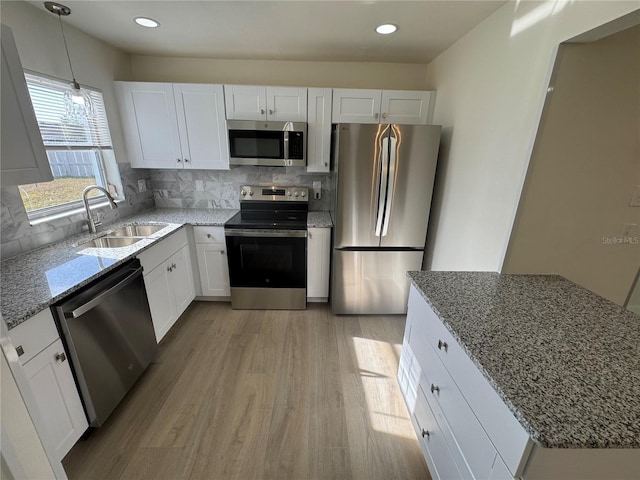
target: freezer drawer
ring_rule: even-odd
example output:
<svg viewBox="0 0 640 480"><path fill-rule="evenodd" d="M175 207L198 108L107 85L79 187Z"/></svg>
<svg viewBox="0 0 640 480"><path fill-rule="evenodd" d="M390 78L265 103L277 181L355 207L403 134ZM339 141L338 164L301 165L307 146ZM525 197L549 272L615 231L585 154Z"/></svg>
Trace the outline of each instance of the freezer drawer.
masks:
<svg viewBox="0 0 640 480"><path fill-rule="evenodd" d="M332 309L335 314L406 314L409 285L409 280L406 275L407 271L421 270L423 255L423 250L404 251L378 250L374 251L334 250L333 254Z"/></svg>

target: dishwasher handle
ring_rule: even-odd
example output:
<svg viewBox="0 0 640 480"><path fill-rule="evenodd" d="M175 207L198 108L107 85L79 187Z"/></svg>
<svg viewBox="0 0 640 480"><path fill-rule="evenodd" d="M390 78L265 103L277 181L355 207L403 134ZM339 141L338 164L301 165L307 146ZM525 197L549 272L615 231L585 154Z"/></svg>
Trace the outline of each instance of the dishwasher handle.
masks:
<svg viewBox="0 0 640 480"><path fill-rule="evenodd" d="M64 312L64 316L67 318L77 318L92 309L104 300L108 296L121 290L142 274L143 269L142 265L133 271L120 281L110 288L93 297L90 301L78 307L71 311Z"/></svg>

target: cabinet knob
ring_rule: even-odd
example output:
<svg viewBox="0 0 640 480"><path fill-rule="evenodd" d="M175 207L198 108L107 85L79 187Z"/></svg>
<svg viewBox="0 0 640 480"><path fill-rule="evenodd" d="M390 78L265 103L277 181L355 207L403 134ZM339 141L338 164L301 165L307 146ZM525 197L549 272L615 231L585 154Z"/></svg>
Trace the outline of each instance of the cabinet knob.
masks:
<svg viewBox="0 0 640 480"><path fill-rule="evenodd" d="M20 345L16 347L16 353L17 351L18 356L22 356L25 353L22 345Z"/></svg>
<svg viewBox="0 0 640 480"><path fill-rule="evenodd" d="M212 238L212 235L208 233L207 236L207 238Z"/></svg>
<svg viewBox="0 0 640 480"><path fill-rule="evenodd" d="M182 163L182 160L179 158L177 158L177 163Z"/></svg>
<svg viewBox="0 0 640 480"><path fill-rule="evenodd" d="M382 118L385 119L387 117L387 113L386 112L382 114Z"/></svg>
<svg viewBox="0 0 640 480"><path fill-rule="evenodd" d="M66 360L66 356L64 352L62 353L57 353L54 358L58 361L63 362Z"/></svg>
<svg viewBox="0 0 640 480"><path fill-rule="evenodd" d="M433 384L432 383L430 387L431 393L440 392L440 387Z"/></svg>
<svg viewBox="0 0 640 480"><path fill-rule="evenodd" d="M265 110L264 109L260 109L261 116L262 115L266 114L265 113Z"/></svg>
<svg viewBox="0 0 640 480"><path fill-rule="evenodd" d="M444 349L445 351L446 352L448 348L448 344L447 343L440 340L438 342L437 348L440 350Z"/></svg>
<svg viewBox="0 0 640 480"><path fill-rule="evenodd" d="M422 429L421 434L423 438L429 438L430 436L430 432L428 430L424 429Z"/></svg>
<svg viewBox="0 0 640 480"><path fill-rule="evenodd" d="M272 109L269 109L268 111L269 115L273 115L273 113L274 113Z"/></svg>
<svg viewBox="0 0 640 480"><path fill-rule="evenodd" d="M225 254L225 250L221 250L220 252L222 256L223 255Z"/></svg>
<svg viewBox="0 0 640 480"><path fill-rule="evenodd" d="M172 269L176 269L177 267L175 263L172 263Z"/></svg>
<svg viewBox="0 0 640 480"><path fill-rule="evenodd" d="M187 158L185 158L184 161L185 163L189 163L191 161Z"/></svg>
<svg viewBox="0 0 640 480"><path fill-rule="evenodd" d="M173 270L171 266L168 266L167 269L168 272L172 272L172 270Z"/></svg>
<svg viewBox="0 0 640 480"><path fill-rule="evenodd" d="M375 119L378 119L379 117L379 113L375 113L374 116Z"/></svg>

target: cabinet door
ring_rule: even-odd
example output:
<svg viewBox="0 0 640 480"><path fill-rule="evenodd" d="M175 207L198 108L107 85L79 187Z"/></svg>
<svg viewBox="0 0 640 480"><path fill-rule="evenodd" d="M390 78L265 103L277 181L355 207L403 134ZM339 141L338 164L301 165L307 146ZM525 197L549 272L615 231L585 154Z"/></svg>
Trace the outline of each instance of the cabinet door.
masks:
<svg viewBox="0 0 640 480"><path fill-rule="evenodd" d="M267 120L272 121L288 121L307 122L307 88L279 87L266 87L267 113Z"/></svg>
<svg viewBox="0 0 640 480"><path fill-rule="evenodd" d="M174 299L169 286L169 274L167 265L163 263L144 276L144 281L151 312L156 340L160 342L177 317Z"/></svg>
<svg viewBox="0 0 640 480"><path fill-rule="evenodd" d="M225 244L196 244L199 270L202 290L201 295L205 296L222 297L226 297L230 296L230 284L226 248Z"/></svg>
<svg viewBox="0 0 640 480"><path fill-rule="evenodd" d="M172 323L173 324L195 298L195 292L193 280L193 274L191 266L191 258L188 245L182 248L169 259L166 265L170 264L169 279L169 288L174 300L176 311L176 316Z"/></svg>
<svg viewBox="0 0 640 480"><path fill-rule="evenodd" d="M334 89L333 96L332 123L356 123L375 124L379 123L380 118L381 90L349 89Z"/></svg>
<svg viewBox="0 0 640 480"><path fill-rule="evenodd" d="M229 152L225 116L223 87L219 85L191 84L174 84L173 87L183 160L185 168L204 169L229 169Z"/></svg>
<svg viewBox="0 0 640 480"><path fill-rule="evenodd" d="M225 85L224 89L226 112L226 118L230 120L265 120L267 107L265 87L259 86L230 85Z"/></svg>
<svg viewBox="0 0 640 480"><path fill-rule="evenodd" d="M116 82L128 151L131 158L132 166L140 168L182 168L183 160L172 83L122 82Z"/></svg>
<svg viewBox="0 0 640 480"><path fill-rule="evenodd" d="M332 89L308 88L308 95L307 158L307 172L330 172L331 123Z"/></svg>
<svg viewBox="0 0 640 480"><path fill-rule="evenodd" d="M330 242L331 228L309 228L308 233L307 256L307 297L310 298L327 300L329 294Z"/></svg>
<svg viewBox="0 0 640 480"><path fill-rule="evenodd" d="M430 102L431 92L425 91L405 91L385 90L382 93L381 110L381 123L393 124L427 125Z"/></svg>
<svg viewBox="0 0 640 480"><path fill-rule="evenodd" d="M88 424L74 379L61 341L59 338L47 348L24 365L24 370L45 423L42 427L37 426L39 433L43 433L49 437L55 447L57 459L61 460L68 452L88 427Z"/></svg>
<svg viewBox="0 0 640 480"><path fill-rule="evenodd" d="M0 90L1 88L1 120L2 126L0 147L1 151L0 156L2 160L0 180L2 185L20 185L39 182L52 181L53 177L28 91L23 71L15 42L10 28L3 24L1 31L1 43L2 57Z"/></svg>

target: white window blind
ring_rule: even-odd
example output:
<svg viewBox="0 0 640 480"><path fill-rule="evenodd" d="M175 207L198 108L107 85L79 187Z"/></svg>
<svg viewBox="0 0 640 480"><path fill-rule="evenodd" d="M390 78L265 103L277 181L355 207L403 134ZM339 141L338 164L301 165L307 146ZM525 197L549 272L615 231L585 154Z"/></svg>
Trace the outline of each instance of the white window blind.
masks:
<svg viewBox="0 0 640 480"><path fill-rule="evenodd" d="M66 117L63 99L64 92L70 88L70 83L41 77L25 72L25 77L38 123L44 143L47 148L62 147L68 149L87 149L92 148L111 149L112 145L103 98L101 92L82 86L90 95L95 109L95 114L93 118L74 121Z"/></svg>

